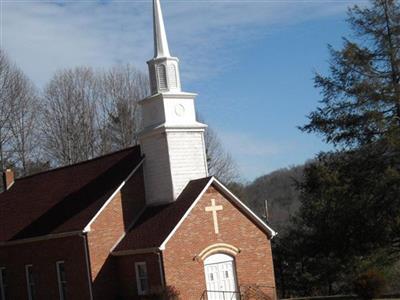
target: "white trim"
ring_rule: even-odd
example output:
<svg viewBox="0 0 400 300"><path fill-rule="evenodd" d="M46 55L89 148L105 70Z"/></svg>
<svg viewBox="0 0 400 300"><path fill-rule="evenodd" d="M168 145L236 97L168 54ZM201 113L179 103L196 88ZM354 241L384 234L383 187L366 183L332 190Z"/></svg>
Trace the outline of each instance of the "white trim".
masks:
<svg viewBox="0 0 400 300"><path fill-rule="evenodd" d="M66 300L62 291L63 289L61 279L60 265L63 264L65 266L65 262L63 261L57 261L56 263L57 279L58 283L59 297L60 300ZM64 274L65 272L65 268L64 269ZM66 283L67 283L66 279L65 282Z"/></svg>
<svg viewBox="0 0 400 300"><path fill-rule="evenodd" d="M97 218L108 205L113 199L115 196L122 188L126 183L130 179L143 163L144 162L144 158L142 158L142 159L138 164L125 179L118 187L97 212L95 215L89 222L85 227L83 231L85 233L90 231L91 230L90 227L91 225Z"/></svg>
<svg viewBox="0 0 400 300"><path fill-rule="evenodd" d="M138 214L127 228L122 235L112 247L110 251L111 254L114 250L123 239L126 235L131 229L135 224L146 209L147 208L145 204L144 206Z"/></svg>
<svg viewBox="0 0 400 300"><path fill-rule="evenodd" d="M15 178L5 189L5 191L7 191L14 185L15 181Z"/></svg>
<svg viewBox="0 0 400 300"><path fill-rule="evenodd" d="M143 103L143 102L167 99L176 99L174 98L181 99L187 99L187 98L191 99L195 99L195 97L199 94L194 93L184 92L159 92L159 93L152 95L149 96L141 100L139 100L139 104Z"/></svg>
<svg viewBox="0 0 400 300"><path fill-rule="evenodd" d="M98 216L105 208L113 198L121 189L126 183L134 174L144 162L144 157L139 163L131 172L127 177L113 193L107 200L96 214L85 227L83 231L75 231L60 233L43 235L41 236L10 241L0 242L0 246L8 246L20 244L33 242L46 240L66 237L75 235L79 235L90 231L90 226L95 220Z"/></svg>
<svg viewBox="0 0 400 300"><path fill-rule="evenodd" d="M214 177L211 177L210 181L207 184L186 212L174 228L160 246L160 250L165 250L165 246L186 218L197 204L202 197L205 192L209 187L213 183L215 183L226 192L230 199L232 200L242 208L249 214L249 216L263 228L267 230L271 235L271 239L278 234L264 222L255 214L242 202L231 192L220 182Z"/></svg>
<svg viewBox="0 0 400 300"><path fill-rule="evenodd" d="M195 200L191 205L177 224L160 246L160 250L164 250L167 243L170 239L175 233L180 226L192 210L197 204L205 192L213 182L213 177L212 177L207 184L203 189Z"/></svg>
<svg viewBox="0 0 400 300"><path fill-rule="evenodd" d="M110 253L114 256L121 256L139 254L156 253L160 252L160 248L156 247L151 247L153 248L149 248L130 250L123 250Z"/></svg>
<svg viewBox="0 0 400 300"><path fill-rule="evenodd" d="M41 236L23 239L12 241L0 242L0 246L8 246L20 244L46 240L60 238L76 235L78 235L82 233L82 231L71 231L73 232L68 232L53 234L49 234Z"/></svg>
<svg viewBox="0 0 400 300"><path fill-rule="evenodd" d="M178 124L171 124L163 122L155 125L151 125L147 127L144 128L139 134L139 139L142 140L146 139L156 134L167 132L204 132L205 130L208 126L204 124L203 124L196 121L194 123L189 125L185 124L186 125Z"/></svg>
<svg viewBox="0 0 400 300"><path fill-rule="evenodd" d="M205 130L202 135L201 134L203 153L204 163L205 169L205 173L208 178L209 175L208 164L207 160L207 156L205 142Z"/></svg>
<svg viewBox="0 0 400 300"><path fill-rule="evenodd" d="M27 288L28 299L31 300L33 300L34 299L32 294L32 290L31 288L35 286L35 284L34 282L30 280L29 275L28 269L31 268L32 274L32 278L33 276L33 266L32 264L28 264L26 265L25 266L25 272Z"/></svg>
<svg viewBox="0 0 400 300"><path fill-rule="evenodd" d="M220 182L215 178L213 177L214 182L228 194L228 196L243 208L246 212L250 214L250 215L259 225L271 233L271 239L278 234L277 232L270 227L262 220L249 208L237 197L227 188Z"/></svg>
<svg viewBox="0 0 400 300"><path fill-rule="evenodd" d="M0 287L1 299L7 300L6 297L6 286L7 286L3 277L4 273L3 272L7 270L6 267L0 267Z"/></svg>
<svg viewBox="0 0 400 300"><path fill-rule="evenodd" d="M137 289L138 295L146 295L148 292L148 290L143 290L140 282L139 271L139 266L144 266L144 268L146 273L147 287L149 290L149 279L147 270L147 266L146 262L142 261L143 262L135 262L135 273L136 277Z"/></svg>

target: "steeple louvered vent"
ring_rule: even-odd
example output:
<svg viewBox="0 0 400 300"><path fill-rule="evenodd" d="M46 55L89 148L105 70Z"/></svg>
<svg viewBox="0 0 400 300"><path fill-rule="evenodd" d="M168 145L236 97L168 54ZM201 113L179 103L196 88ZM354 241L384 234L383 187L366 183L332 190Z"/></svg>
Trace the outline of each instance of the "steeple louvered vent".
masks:
<svg viewBox="0 0 400 300"><path fill-rule="evenodd" d="M168 89L167 80L167 76L166 69L165 65L162 64L157 66L157 72L158 76L159 88L161 90L166 90Z"/></svg>
<svg viewBox="0 0 400 300"><path fill-rule="evenodd" d="M176 67L173 65L169 65L168 70L169 87L173 89L176 88L177 88L177 80Z"/></svg>

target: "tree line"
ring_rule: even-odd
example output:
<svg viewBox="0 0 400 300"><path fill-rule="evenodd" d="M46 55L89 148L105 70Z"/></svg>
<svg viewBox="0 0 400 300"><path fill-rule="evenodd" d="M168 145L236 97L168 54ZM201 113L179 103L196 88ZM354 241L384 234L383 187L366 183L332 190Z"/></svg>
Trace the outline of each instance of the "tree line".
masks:
<svg viewBox="0 0 400 300"><path fill-rule="evenodd" d="M60 70L56 72L42 90L37 89L32 82L17 65L12 62L4 51L0 49L0 169L12 168L17 171L17 176L24 176L54 167L68 165L80 162L137 144L138 133L141 129L141 113L137 102L149 95L148 77L131 65L120 65L102 70L95 70L90 67L79 67ZM238 178L237 168L230 155L226 152L214 130L208 129L205 137L210 173L219 177L227 184Z"/></svg>
<svg viewBox="0 0 400 300"><path fill-rule="evenodd" d="M372 0L368 6L354 6L348 10L348 22L353 32L352 39L343 38L343 49L335 49L330 46L330 69L327 75L315 74L315 85L321 92L320 106L308 116L308 123L300 127L302 131L318 135L334 147L332 151L321 153L312 161L305 165L302 177L292 183L297 187L300 204L297 211L276 239L273 249L277 283L281 297L360 293L365 298L371 298L385 291L400 291L399 278L400 272L400 6L397 0Z"/></svg>

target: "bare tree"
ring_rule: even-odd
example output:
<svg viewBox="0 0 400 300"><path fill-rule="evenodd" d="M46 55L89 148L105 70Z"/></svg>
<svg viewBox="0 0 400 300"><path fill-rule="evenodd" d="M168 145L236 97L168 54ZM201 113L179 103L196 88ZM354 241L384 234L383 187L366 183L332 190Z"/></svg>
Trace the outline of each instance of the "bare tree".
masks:
<svg viewBox="0 0 400 300"><path fill-rule="evenodd" d="M91 68L79 67L78 68L60 71L56 73L45 89L42 104L42 134L44 142L44 149L49 156L53 159L56 164L63 165L70 164L89 159L95 156L96 152L96 101L98 97L95 74Z"/></svg>
<svg viewBox="0 0 400 300"><path fill-rule="evenodd" d="M106 72L99 73L98 75L100 94L100 108L98 116L100 135L100 142L99 147L102 153L106 153L112 150L122 149L128 147L137 143L137 135L140 128L140 115L138 105L138 101L144 98L148 95L148 83L147 76L130 65L117 66Z"/></svg>
<svg viewBox="0 0 400 300"><path fill-rule="evenodd" d="M0 49L0 158L1 170L3 170L9 159L9 151L7 143L9 139L10 135L9 128L9 120L13 106L14 98L16 93L15 88L15 72L14 67L11 63L4 51Z"/></svg>
<svg viewBox="0 0 400 300"><path fill-rule="evenodd" d="M91 68L80 67L57 72L45 89L42 102L42 133L45 152L56 165L64 165L86 160L92 157L128 147L137 143L137 135L140 124L140 116L138 106L138 101L146 96L148 83L146 77L130 65L115 67L107 71L94 72Z"/></svg>
<svg viewBox="0 0 400 300"><path fill-rule="evenodd" d="M217 178L221 181L226 184L231 184L237 181L239 177L237 166L229 152L224 149L216 133L211 128L207 128L205 132L205 141L206 151L209 173Z"/></svg>
<svg viewBox="0 0 400 300"><path fill-rule="evenodd" d="M38 101L36 90L30 81L20 70L16 70L14 78L15 81L14 85L15 93L10 116L8 120L10 136L9 145L12 152L12 157L14 161L14 166L19 168L21 170L20 175L27 175L30 171L30 166L37 163L38 153L37 151L39 144L37 137L37 129Z"/></svg>
<svg viewBox="0 0 400 300"><path fill-rule="evenodd" d="M0 49L0 158L2 171L5 167L12 166L22 171L22 175L26 174L28 170L28 163L34 161L34 151L36 144L34 141L34 135L36 127L37 98L37 94L33 85L27 77L15 64L11 63L4 51Z"/></svg>

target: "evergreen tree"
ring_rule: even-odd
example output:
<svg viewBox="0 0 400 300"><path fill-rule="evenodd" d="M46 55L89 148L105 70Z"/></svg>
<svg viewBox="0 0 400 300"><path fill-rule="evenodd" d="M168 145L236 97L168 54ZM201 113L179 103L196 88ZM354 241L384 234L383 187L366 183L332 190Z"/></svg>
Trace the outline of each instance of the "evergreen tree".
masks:
<svg viewBox="0 0 400 300"><path fill-rule="evenodd" d="M368 144L386 139L397 139L399 135L400 123L400 7L398 2L393 0L374 0L371 8L361 8L357 6L349 10L349 22L356 38L355 42L344 38L344 47L340 50L334 50L330 45L331 59L329 77L317 74L315 78L315 86L322 89L323 100L320 107L309 115L310 123L302 127L303 131L321 133L326 141L342 148L351 148Z"/></svg>
<svg viewBox="0 0 400 300"><path fill-rule="evenodd" d="M378 246L392 246L394 251L399 251L400 229L400 132L400 8L399 3L393 0L374 0L370 8L361 8L357 6L349 10L349 21L357 39L356 41L344 40L343 50L330 49L332 57L329 76L315 75L315 85L323 90L322 106L309 115L310 122L301 129L322 134L325 140L335 145L337 151L332 154L320 155L319 160L306 170L306 180L302 187L303 195L303 204L301 216L307 226L315 229L320 239L334 234L338 238L343 255L351 248L360 255ZM329 245L325 244L330 250L334 247L338 250L338 245Z"/></svg>
<svg viewBox="0 0 400 300"><path fill-rule="evenodd" d="M300 186L301 194L301 206L292 230L276 246L277 250L286 254L278 257L276 269L286 265L297 274L295 280L277 278L277 283L291 283L289 294L301 295L309 293L328 294L339 292L348 292L353 278L376 259L376 253L380 254L379 268L394 261L400 256L400 36L400 3L393 0L374 0L369 7L355 6L349 10L349 23L354 33L354 40L344 39L343 48L339 50L329 47L331 55L329 75L316 74L314 85L322 90L322 100L319 107L309 115L309 123L300 128L306 132L320 134L324 140L334 146L334 151L320 154L315 161L305 168L303 181Z"/></svg>

